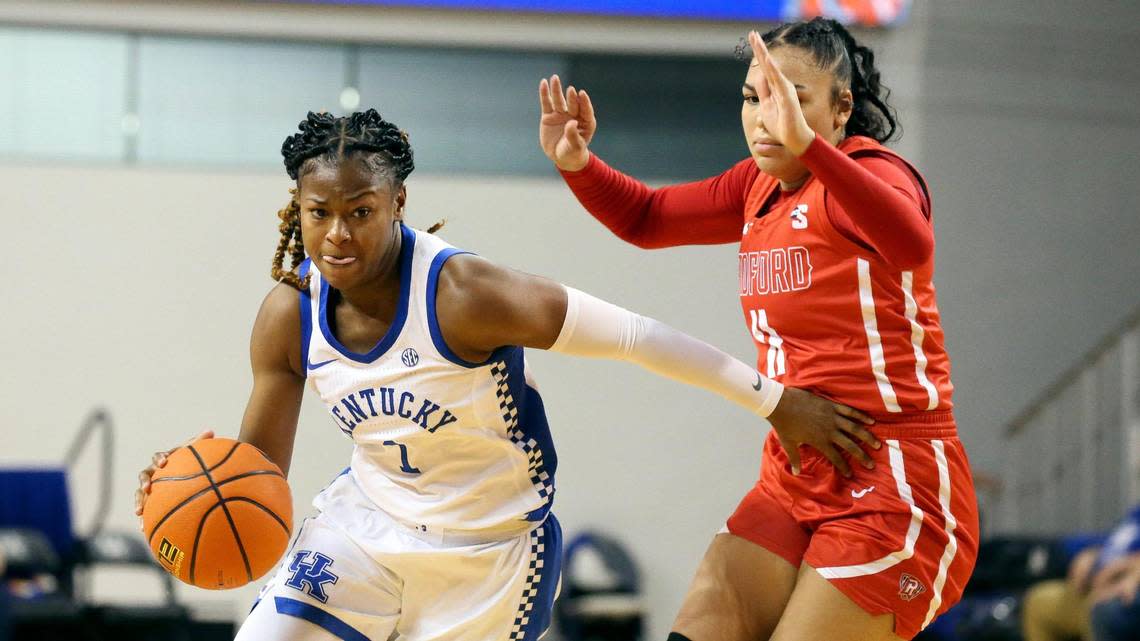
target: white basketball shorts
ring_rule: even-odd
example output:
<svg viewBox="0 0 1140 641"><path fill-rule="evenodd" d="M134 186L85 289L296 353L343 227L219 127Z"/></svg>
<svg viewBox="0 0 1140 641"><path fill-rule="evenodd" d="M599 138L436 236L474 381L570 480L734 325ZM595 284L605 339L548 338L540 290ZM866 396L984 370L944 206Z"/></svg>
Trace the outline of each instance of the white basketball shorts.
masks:
<svg viewBox="0 0 1140 641"><path fill-rule="evenodd" d="M302 525L277 574L268 581L235 641L390 641L533 641L539 639L549 626L552 606L559 586L562 548L562 529L553 514L531 531L503 540L476 542L445 536L428 536L399 524L364 496L350 474L343 474L316 501L322 512Z"/></svg>

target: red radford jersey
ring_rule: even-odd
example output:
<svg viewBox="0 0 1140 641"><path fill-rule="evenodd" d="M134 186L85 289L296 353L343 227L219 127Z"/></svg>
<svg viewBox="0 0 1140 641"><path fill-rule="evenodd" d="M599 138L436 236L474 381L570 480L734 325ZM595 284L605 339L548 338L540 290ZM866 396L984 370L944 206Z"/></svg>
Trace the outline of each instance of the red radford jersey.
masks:
<svg viewBox="0 0 1140 641"><path fill-rule="evenodd" d="M746 323L758 350L758 370L786 385L806 389L889 422L951 423L952 385L932 280L933 257L914 271L898 271L872 250L850 241L829 222L825 185L813 177L795 192L779 199L779 181L761 172L748 192L739 258L741 302ZM849 137L838 148L850 156L866 150L899 157L875 141L864 137ZM919 173L908 164L921 184L927 189Z"/></svg>

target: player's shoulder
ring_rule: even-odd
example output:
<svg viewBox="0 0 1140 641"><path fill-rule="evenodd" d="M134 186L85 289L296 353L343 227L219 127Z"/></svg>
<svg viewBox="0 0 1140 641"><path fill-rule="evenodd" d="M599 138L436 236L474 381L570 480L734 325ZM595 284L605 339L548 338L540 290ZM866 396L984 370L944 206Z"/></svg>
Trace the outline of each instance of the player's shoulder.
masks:
<svg viewBox="0 0 1140 641"><path fill-rule="evenodd" d="M262 301L261 312L275 320L300 320L299 290L284 281L280 281L270 289Z"/></svg>
<svg viewBox="0 0 1140 641"><path fill-rule="evenodd" d="M536 277L473 254L457 254L446 261L440 273L436 297L437 311L441 317L471 323L492 322L503 317L507 310L518 307L521 298L530 295Z"/></svg>
<svg viewBox="0 0 1140 641"><path fill-rule="evenodd" d="M254 327L254 338L274 344L288 345L299 339L301 328L301 305L305 302L299 291L288 283L280 281L265 296L258 312Z"/></svg>
<svg viewBox="0 0 1140 641"><path fill-rule="evenodd" d="M917 171L913 164L897 151L874 139L866 136L850 136L842 141L839 146L840 150L858 162L867 159L885 160L897 166L905 168L916 173Z"/></svg>
<svg viewBox="0 0 1140 641"><path fill-rule="evenodd" d="M459 252L447 259L440 270L437 287L437 300L445 301L462 306L475 304L489 294L499 293L506 276L510 273L508 269L480 256L464 252Z"/></svg>
<svg viewBox="0 0 1140 641"><path fill-rule="evenodd" d="M269 367L286 368L296 374L303 375L300 363L301 344L301 305L305 303L298 290L284 281L277 283L264 297L255 321L251 337L251 347L255 368L261 363Z"/></svg>

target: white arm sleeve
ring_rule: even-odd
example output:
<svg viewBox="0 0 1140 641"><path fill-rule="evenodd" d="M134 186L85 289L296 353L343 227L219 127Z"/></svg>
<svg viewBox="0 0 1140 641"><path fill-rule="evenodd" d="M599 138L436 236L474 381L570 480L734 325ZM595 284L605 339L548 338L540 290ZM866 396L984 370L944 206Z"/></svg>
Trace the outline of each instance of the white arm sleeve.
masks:
<svg viewBox="0 0 1140 641"><path fill-rule="evenodd" d="M653 319L633 313L567 286L567 311L560 334L550 351L580 356L630 361L656 373L718 394L765 418L771 414L782 396L784 385L765 377L749 366L716 348Z"/></svg>

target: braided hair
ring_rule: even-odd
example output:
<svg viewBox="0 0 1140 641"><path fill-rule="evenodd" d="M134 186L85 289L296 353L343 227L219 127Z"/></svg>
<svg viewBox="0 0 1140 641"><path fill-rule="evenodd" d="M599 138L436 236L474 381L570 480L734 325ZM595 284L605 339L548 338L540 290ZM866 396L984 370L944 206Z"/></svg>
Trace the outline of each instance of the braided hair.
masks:
<svg viewBox="0 0 1140 641"><path fill-rule="evenodd" d="M327 113L308 113L306 119L298 124L299 132L285 139L281 151L288 176L297 181L321 164L336 164L357 153L372 171L387 178L397 189L414 169L413 155L407 134L383 118L374 108L342 117L335 117ZM294 270L306 258L301 236L300 208L296 198L297 189L291 189L292 197L288 205L279 211L281 237L272 264L271 277L300 290L307 290L309 283L308 275L302 280ZM292 265L287 271L283 266L285 253L290 253Z"/></svg>
<svg viewBox="0 0 1140 641"><path fill-rule="evenodd" d="M809 21L782 24L763 34L762 39L771 50L781 46L794 46L812 53L820 69L833 71L838 84L833 91L833 99L838 97L840 90L850 87L853 99L852 114L845 126L845 134L866 136L881 142L889 141L901 129L896 112L886 101L891 93L881 82L879 70L875 68L873 52L867 47L860 45L843 25L833 19L817 17ZM748 50L747 45L736 48L738 57L743 57Z"/></svg>

